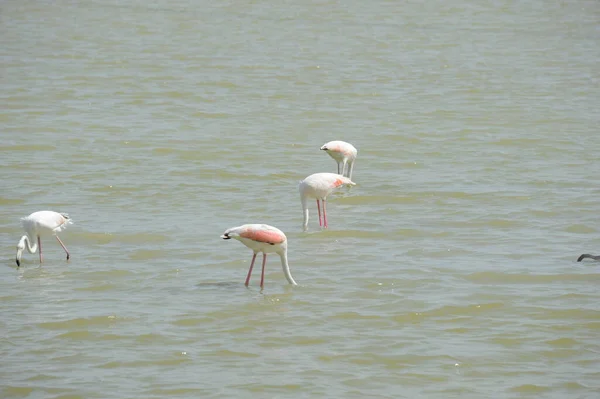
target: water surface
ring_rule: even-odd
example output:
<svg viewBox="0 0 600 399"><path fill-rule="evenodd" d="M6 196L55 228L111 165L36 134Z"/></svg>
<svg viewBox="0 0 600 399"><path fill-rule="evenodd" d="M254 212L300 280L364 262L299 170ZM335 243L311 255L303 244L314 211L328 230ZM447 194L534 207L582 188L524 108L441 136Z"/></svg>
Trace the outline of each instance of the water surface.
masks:
<svg viewBox="0 0 600 399"><path fill-rule="evenodd" d="M596 398L600 393L600 278L598 261L574 262L581 253L600 253L599 119L600 10L597 1L395 2L158 1L4 2L0 6L0 39L2 43L0 241L4 260L0 280L1 313L2 398L244 398L516 398ZM310 230L304 234L297 182L312 173L336 170L335 162L318 148L336 138L353 143L360 150L354 173L355 187L338 191L328 201L329 230L320 231L312 203ZM261 294L257 270L248 290L243 284L252 253L240 243L218 238L226 228L246 223L274 224L288 235L291 271L299 286L287 285L276 255L268 258L265 290ZM60 235L73 256L68 264L56 240L44 239L45 263L40 268L36 255L25 254L21 269L14 264L15 246L21 234L19 218L44 208L69 213L76 223Z"/></svg>

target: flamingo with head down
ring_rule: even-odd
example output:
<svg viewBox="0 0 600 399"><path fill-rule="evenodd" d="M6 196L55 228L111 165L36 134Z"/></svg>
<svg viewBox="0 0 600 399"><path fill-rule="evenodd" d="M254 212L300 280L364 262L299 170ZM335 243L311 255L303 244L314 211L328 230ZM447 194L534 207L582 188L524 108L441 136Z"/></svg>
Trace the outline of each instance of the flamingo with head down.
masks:
<svg viewBox="0 0 600 399"><path fill-rule="evenodd" d="M333 173L316 173L307 177L299 183L299 188L304 217L303 222L303 228L305 232L308 228L309 212L307 202L308 198L316 198L319 217L319 225L327 229L328 225L326 214L326 197L335 189L343 185L356 185L349 178ZM319 200L322 202L323 210L323 222L321 219L321 209Z"/></svg>
<svg viewBox="0 0 600 399"><path fill-rule="evenodd" d="M326 151L337 163L338 169L338 173L351 179L355 160L356 160L358 151L352 144L339 140L337 141L331 141L323 145L320 149Z"/></svg>
<svg viewBox="0 0 600 399"><path fill-rule="evenodd" d="M287 239L284 233L280 230L272 226L264 224L247 224L240 226L231 228L226 230L221 237L226 240L231 239L236 239L252 250L254 253L245 283L246 288L248 286L256 257L259 252L263 252L262 269L260 286L262 290L264 286L264 278L266 259L268 253L277 253L280 257L284 274L289 283L293 285L297 285L291 274L288 262L287 253Z"/></svg>
<svg viewBox="0 0 600 399"><path fill-rule="evenodd" d="M68 214L49 211L39 211L33 213L28 216L21 219L22 225L26 234L22 236L17 246L16 261L18 267L20 266L22 254L25 249L32 254L39 250L39 255L40 263L43 263L43 259L41 241L41 235L45 236L54 235L66 253L67 260L69 260L70 255L66 247L56 234L66 228L68 224L73 224Z"/></svg>

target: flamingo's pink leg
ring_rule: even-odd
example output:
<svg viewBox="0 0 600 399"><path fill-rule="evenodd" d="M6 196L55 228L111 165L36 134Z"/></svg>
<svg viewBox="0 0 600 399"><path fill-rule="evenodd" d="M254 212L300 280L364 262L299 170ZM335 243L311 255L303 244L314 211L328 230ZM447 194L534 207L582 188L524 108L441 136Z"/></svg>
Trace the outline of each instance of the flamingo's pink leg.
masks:
<svg viewBox="0 0 600 399"><path fill-rule="evenodd" d="M42 248L41 243L41 239L39 235L38 238L38 245L39 253L40 263L43 263Z"/></svg>
<svg viewBox="0 0 600 399"><path fill-rule="evenodd" d="M258 253L254 253L248 273L245 283L245 286L248 287L251 275L257 254Z"/></svg>
<svg viewBox="0 0 600 399"><path fill-rule="evenodd" d="M266 253L263 253L262 271L261 276L261 280L260 284L261 290L263 289L264 285L264 279L265 267L267 255Z"/></svg>
<svg viewBox="0 0 600 399"><path fill-rule="evenodd" d="M319 199L315 200L317 201L318 212L319 218L319 225L321 228L322 224L321 217L321 213Z"/></svg>
<svg viewBox="0 0 600 399"><path fill-rule="evenodd" d="M57 235L56 238L62 247L65 251L67 256L67 260L71 259L70 258L70 255L67 249L63 243Z"/></svg>
<svg viewBox="0 0 600 399"><path fill-rule="evenodd" d="M323 208L324 226L326 228L328 228L327 220L326 215L326 199L323 199Z"/></svg>

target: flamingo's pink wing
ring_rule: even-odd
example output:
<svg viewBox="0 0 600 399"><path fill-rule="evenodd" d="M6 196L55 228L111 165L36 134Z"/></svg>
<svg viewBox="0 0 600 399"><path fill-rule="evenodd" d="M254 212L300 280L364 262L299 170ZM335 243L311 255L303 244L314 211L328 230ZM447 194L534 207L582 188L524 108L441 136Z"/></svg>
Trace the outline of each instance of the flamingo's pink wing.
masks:
<svg viewBox="0 0 600 399"><path fill-rule="evenodd" d="M332 151L338 152L347 156L351 155L351 151L349 147L343 144L336 144L327 148Z"/></svg>
<svg viewBox="0 0 600 399"><path fill-rule="evenodd" d="M241 233L240 232L240 237L250 239L254 241L272 244L282 243L285 239L285 237L278 233L274 231L264 230L255 230L249 229Z"/></svg>
<svg viewBox="0 0 600 399"><path fill-rule="evenodd" d="M336 188L344 184L344 183L341 179L337 179L332 183L332 187Z"/></svg>

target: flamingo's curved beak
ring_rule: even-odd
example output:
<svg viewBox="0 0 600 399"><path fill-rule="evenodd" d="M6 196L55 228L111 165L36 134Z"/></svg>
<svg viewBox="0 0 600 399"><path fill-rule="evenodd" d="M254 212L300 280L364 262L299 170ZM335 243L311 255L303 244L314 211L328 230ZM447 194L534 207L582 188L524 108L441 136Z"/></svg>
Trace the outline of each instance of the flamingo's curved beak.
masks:
<svg viewBox="0 0 600 399"><path fill-rule="evenodd" d="M225 235L221 235L220 237L225 240L231 239L231 237L227 234L223 234Z"/></svg>
<svg viewBox="0 0 600 399"><path fill-rule="evenodd" d="M16 259L15 258L17 266L18 267L20 267L21 259L23 250L24 249L20 247L20 244L17 248Z"/></svg>

